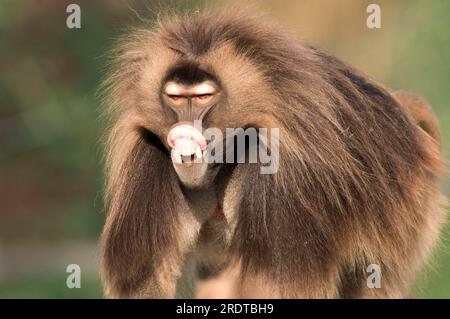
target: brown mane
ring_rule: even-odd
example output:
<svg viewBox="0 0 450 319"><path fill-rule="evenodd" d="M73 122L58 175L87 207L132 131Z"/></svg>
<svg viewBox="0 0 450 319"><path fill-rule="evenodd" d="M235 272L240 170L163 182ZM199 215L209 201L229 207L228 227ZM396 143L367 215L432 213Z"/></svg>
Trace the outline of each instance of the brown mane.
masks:
<svg viewBox="0 0 450 319"><path fill-rule="evenodd" d="M169 60L181 57L194 60L207 57L222 48L232 52L237 64L246 61L249 70L231 79L215 68L209 70L223 83L231 102L234 87L245 87L246 80L255 77L259 82L249 100L258 94L258 106L246 101L248 107L228 107L222 123L234 128L249 122L256 127L280 127L280 168L274 175L261 175L257 165L243 164L229 171L231 175L223 187L225 201L233 186L239 185L239 200L236 210L228 212L235 224L226 252L241 264L243 280L259 275L270 281L282 297L357 297L367 295L394 297L405 294L416 272L426 259L443 220L443 198L438 187L438 179L443 167L439 142L416 125L413 113L406 112L388 90L334 57L289 38L276 26L262 18L247 13L206 11L195 15L174 17L160 21L154 29L137 31L125 37L113 54L112 70L105 82L107 94L105 113L112 118L107 140L107 175L106 198L108 215L102 239L102 274L108 296L145 296L152 271L159 267L170 267L170 260L178 259L186 241L181 226L189 210L189 202L184 195L162 141L171 123L158 108L157 92L160 82L151 84L152 79L163 78L165 64L158 65L154 58L163 55ZM366 266L379 263L383 270L383 289L365 293ZM208 125L217 125L219 116L215 112ZM154 74L146 73L148 65L153 66ZM230 205L224 204L225 215ZM178 276L174 269L170 276ZM232 60L221 60L222 65Z"/></svg>

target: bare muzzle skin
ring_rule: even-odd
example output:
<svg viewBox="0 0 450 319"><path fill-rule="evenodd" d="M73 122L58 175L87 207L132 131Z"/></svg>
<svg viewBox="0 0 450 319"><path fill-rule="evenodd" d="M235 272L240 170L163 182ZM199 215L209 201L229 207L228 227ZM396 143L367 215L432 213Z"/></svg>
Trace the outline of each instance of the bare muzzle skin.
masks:
<svg viewBox="0 0 450 319"><path fill-rule="evenodd" d="M172 127L167 136L167 143L171 149L172 160L177 164L192 163L199 163L202 158L204 158L207 144L200 128L194 127L194 122L199 121L200 123L203 119L216 105L220 99L220 94L219 89L215 82L210 79L205 81L189 85L174 81L170 81L165 84L162 93L163 104L169 108L176 114L178 122Z"/></svg>

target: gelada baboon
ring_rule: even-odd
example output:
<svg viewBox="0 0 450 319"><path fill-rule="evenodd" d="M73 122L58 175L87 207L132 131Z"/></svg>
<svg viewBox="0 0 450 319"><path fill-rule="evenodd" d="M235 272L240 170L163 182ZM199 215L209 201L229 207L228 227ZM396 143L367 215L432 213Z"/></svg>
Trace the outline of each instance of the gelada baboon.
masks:
<svg viewBox="0 0 450 319"><path fill-rule="evenodd" d="M112 122L107 133L106 186L107 217L102 236L102 279L107 297L159 297L196 296L335 298L405 297L417 271L426 263L444 220L444 198L438 186L443 167L438 126L431 110L423 101L411 94L392 92L336 58L292 39L276 25L264 17L230 10L200 12L160 19L154 28L140 29L124 37L113 52L111 72L105 82L105 112ZM272 174L261 174L260 163L209 163L192 161L203 157L208 143L220 142L208 141L192 123L201 119L202 128L217 128L224 133L227 128L279 129L278 170ZM367 283L367 266L377 264L381 272L381 287L371 289ZM274 148L266 141L270 152Z"/></svg>

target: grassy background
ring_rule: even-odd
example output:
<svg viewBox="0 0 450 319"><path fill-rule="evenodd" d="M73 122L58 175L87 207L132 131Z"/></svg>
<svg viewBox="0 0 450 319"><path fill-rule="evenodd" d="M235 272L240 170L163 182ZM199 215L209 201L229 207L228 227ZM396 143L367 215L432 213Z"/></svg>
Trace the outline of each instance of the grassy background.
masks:
<svg viewBox="0 0 450 319"><path fill-rule="evenodd" d="M58 298L101 297L96 244L104 217L101 198L101 150L98 143L101 128L96 91L104 72L106 50L128 25L139 23L139 16L153 17L162 6L154 1L115 1L3 0L0 6L0 298L22 297L39 298L54 297ZM450 150L450 63L450 0L419 0L377 1L382 10L382 29L370 30L365 27L367 5L373 1L345 0L338 1L318 0L298 1L274 0L259 2L259 6L284 25L290 33L339 57L390 87L415 92L430 102L439 118L442 131L444 152L448 155ZM423 272L416 285L412 296L428 298L450 298L450 257L447 244L450 234L448 226L443 233L444 240L437 251L432 267ZM82 11L82 29L66 29L66 6L73 2L79 3ZM78 263L82 269L82 289L66 289L66 264ZM175 7L196 7L200 1L171 1ZM444 186L448 193L450 185L445 181ZM211 4L217 5L218 1L202 1Z"/></svg>

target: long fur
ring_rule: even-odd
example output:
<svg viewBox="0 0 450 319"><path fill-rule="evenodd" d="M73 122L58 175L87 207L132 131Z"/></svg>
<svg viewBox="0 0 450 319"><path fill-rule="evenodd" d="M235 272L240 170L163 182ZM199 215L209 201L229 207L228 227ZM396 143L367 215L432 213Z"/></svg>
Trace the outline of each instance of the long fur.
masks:
<svg viewBox="0 0 450 319"><path fill-rule="evenodd" d="M402 98L395 98L387 89L335 58L290 38L276 25L262 17L234 11L212 12L207 11L197 14L164 18L151 29L142 29L126 36L114 52L112 70L105 83L107 95L105 112L112 119L107 141L107 175L106 198L108 214L102 238L102 273L106 294L113 297L174 296L173 282L179 277L183 254L195 245L201 226L178 181L164 142L169 128L176 121L160 107L159 92L163 78L170 68L180 60L195 62L219 79L227 100L204 120L204 127L280 127L279 166L277 174L261 175L257 164L224 165L225 176L222 181L216 181L229 229L223 253L239 265L243 283L258 278L270 284L277 297L401 297L406 295L414 276L427 259L444 220L444 200L438 185L443 166L439 142L435 135L437 126L429 108L423 103L423 113L409 112L407 100L402 106ZM382 289L368 289L366 285L366 266L379 263L382 270ZM416 123L422 122L435 130L429 133ZM428 114L424 119L416 118L418 114Z"/></svg>

